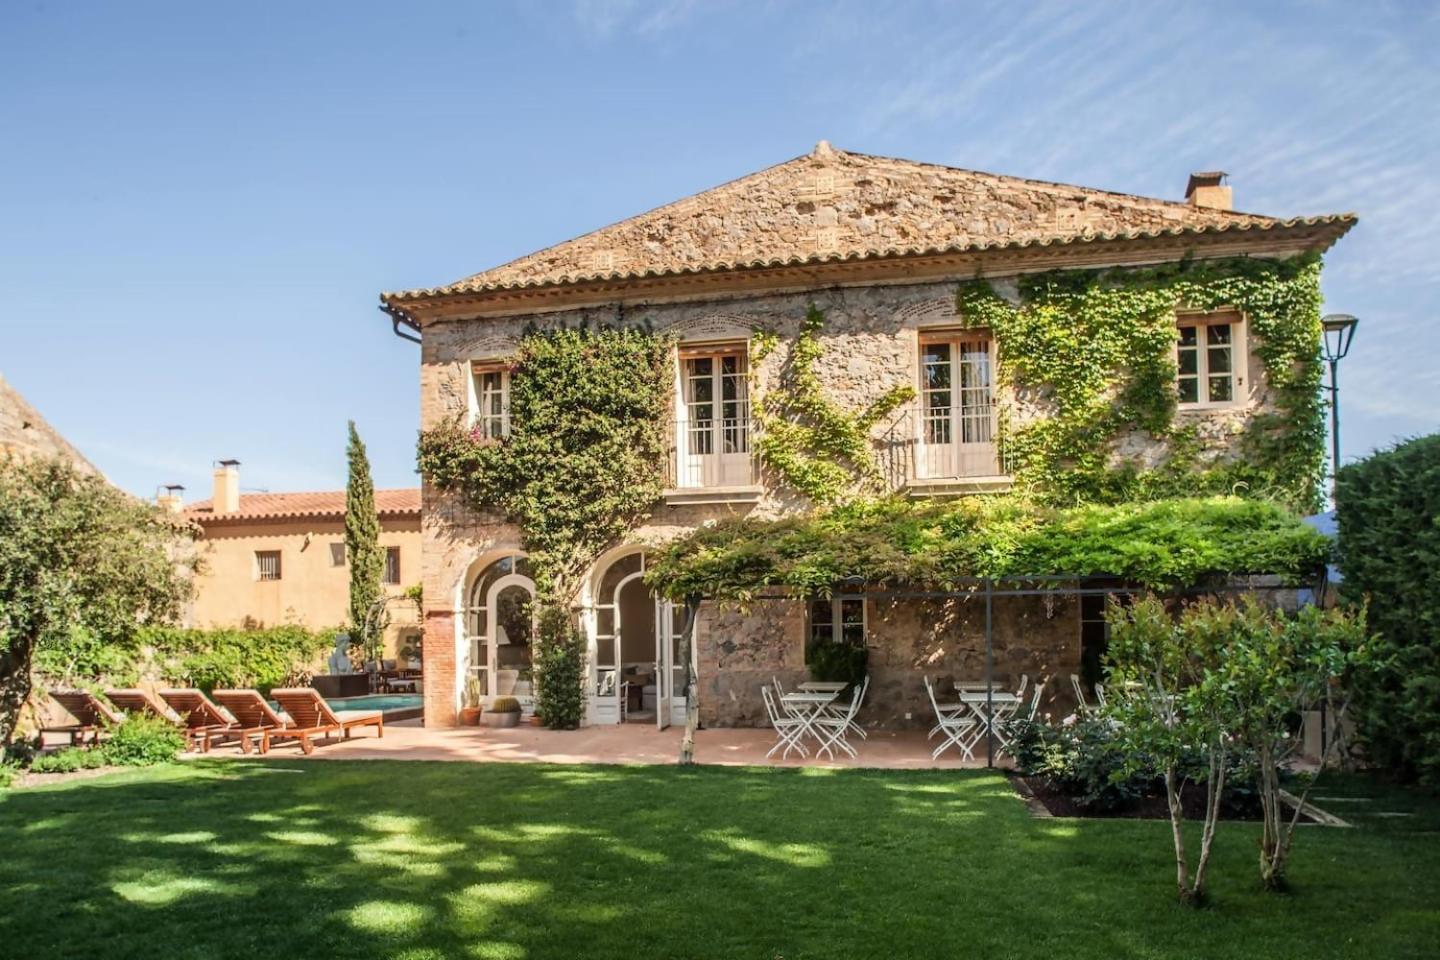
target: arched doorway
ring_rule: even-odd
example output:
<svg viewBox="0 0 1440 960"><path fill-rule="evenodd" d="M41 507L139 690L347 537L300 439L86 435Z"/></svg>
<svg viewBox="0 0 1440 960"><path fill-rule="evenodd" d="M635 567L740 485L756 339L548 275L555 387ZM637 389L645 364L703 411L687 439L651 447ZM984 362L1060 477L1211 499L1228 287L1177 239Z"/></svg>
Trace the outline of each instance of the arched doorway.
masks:
<svg viewBox="0 0 1440 960"><path fill-rule="evenodd" d="M646 567L645 553L637 551L618 557L602 568L594 589L594 638L592 663L591 718L593 723L654 722L660 728L684 721L685 687L679 643L683 610L678 611L670 602L656 598L642 580Z"/></svg>
<svg viewBox="0 0 1440 960"><path fill-rule="evenodd" d="M533 705L532 659L534 631L533 603L535 588L528 559L518 554L510 554L496 559L481 569L472 581L467 596L465 627L470 646L470 672L477 680L485 703L498 696L514 696L527 708Z"/></svg>

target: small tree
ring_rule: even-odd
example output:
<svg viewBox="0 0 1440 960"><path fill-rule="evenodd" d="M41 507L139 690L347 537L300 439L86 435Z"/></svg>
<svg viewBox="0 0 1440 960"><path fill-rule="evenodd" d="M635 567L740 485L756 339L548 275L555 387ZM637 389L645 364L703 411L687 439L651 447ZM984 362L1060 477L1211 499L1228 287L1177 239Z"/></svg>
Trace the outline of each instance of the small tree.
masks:
<svg viewBox="0 0 1440 960"><path fill-rule="evenodd" d="M383 635L388 620L382 583L385 555L379 543L379 523L367 453L353 421L349 421L347 451L348 473L345 520L345 543L350 576L349 599L350 634L352 643L360 648L366 661L379 660Z"/></svg>
<svg viewBox="0 0 1440 960"><path fill-rule="evenodd" d="M1281 773L1301 747L1300 715L1324 703L1337 724L1343 722L1348 703L1340 682L1368 660L1370 653L1363 608L1355 613L1306 607L1293 616L1263 606L1248 596L1238 607L1228 608L1225 655L1216 666L1216 678L1225 695L1226 720L1230 733L1256 757L1263 822L1259 861L1262 884L1268 889L1283 889L1294 832L1310 790L1335 753L1337 743L1333 740L1289 815L1281 794Z"/></svg>
<svg viewBox="0 0 1440 960"><path fill-rule="evenodd" d="M1159 599L1146 597L1125 608L1113 603L1109 610L1110 701L1104 714L1119 727L1119 739L1130 770L1153 769L1163 774L1176 861L1178 894L1182 903L1197 905L1205 901L1207 872L1224 789L1227 747L1222 698L1212 669L1221 655L1216 625L1189 611L1177 622ZM1183 832L1184 814L1182 796L1185 780L1182 770L1199 752L1202 757L1207 798L1198 857L1192 872Z"/></svg>
<svg viewBox="0 0 1440 960"><path fill-rule="evenodd" d="M32 689L32 671L38 654L49 655L53 662L70 663L89 656L64 649L78 640L113 651L136 651L142 626L173 621L190 591L195 558L186 551L187 527L171 515L130 497L98 477L81 474L66 460L21 461L0 457L0 745L9 744Z"/></svg>
<svg viewBox="0 0 1440 960"><path fill-rule="evenodd" d="M584 703L582 686L585 672L584 640L565 610L559 606L545 605L538 610L538 643L535 650L536 711L546 726L552 729L576 729L581 723Z"/></svg>

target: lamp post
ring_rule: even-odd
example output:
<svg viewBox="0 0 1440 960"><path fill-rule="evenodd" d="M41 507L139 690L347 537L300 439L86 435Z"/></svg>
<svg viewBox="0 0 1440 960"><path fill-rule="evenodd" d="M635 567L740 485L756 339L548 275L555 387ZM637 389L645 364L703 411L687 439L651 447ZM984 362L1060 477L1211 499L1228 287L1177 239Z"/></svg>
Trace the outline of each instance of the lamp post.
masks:
<svg viewBox="0 0 1440 960"><path fill-rule="evenodd" d="M1344 314L1331 314L1323 317L1322 357L1329 365L1329 383L1327 388L1330 396L1332 453L1331 476L1331 496L1333 505L1340 458L1338 383L1338 362L1348 354L1358 322L1356 317Z"/></svg>

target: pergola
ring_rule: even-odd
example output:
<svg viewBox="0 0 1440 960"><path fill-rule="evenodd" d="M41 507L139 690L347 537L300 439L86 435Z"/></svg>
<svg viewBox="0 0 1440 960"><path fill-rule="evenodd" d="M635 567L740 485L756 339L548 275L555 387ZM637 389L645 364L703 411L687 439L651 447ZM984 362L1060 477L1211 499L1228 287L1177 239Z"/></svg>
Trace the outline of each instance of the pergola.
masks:
<svg viewBox="0 0 1440 960"><path fill-rule="evenodd" d="M1126 582L1123 577L1100 574L1078 575L1040 574L1021 576L993 577L959 577L943 588L917 587L890 587L867 583L855 577L833 583L831 593L844 591L847 596L875 600L969 601L983 596L985 604L985 676L987 713L993 714L994 602L996 598L1027 597L1066 597L1152 594L1168 598L1285 591L1305 588L1279 583L1254 583L1254 579L1274 580L1274 575L1250 574L1247 583L1238 582L1235 577L1222 584L1178 586L1164 590ZM701 603L716 598L692 595L685 598L686 615L681 644L686 681L686 728L679 763L692 764L694 734L698 721L697 680L692 654L693 635ZM748 602L793 602L804 598L792 593L761 593L750 598ZM995 748L993 731L986 725L986 766L993 769ZM1321 570L1313 587L1317 597L1323 597L1327 581L1325 570Z"/></svg>

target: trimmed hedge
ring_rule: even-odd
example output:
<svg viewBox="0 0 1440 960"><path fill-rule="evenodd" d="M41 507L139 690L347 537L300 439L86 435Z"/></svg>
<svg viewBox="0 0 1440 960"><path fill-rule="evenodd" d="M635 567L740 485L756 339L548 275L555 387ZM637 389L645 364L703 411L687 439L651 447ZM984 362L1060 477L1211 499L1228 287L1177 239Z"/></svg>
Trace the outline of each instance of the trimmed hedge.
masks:
<svg viewBox="0 0 1440 960"><path fill-rule="evenodd" d="M1373 762L1405 778L1440 784L1440 434L1407 441L1339 470L1337 488L1338 548L1343 577L1342 598L1351 603L1370 598L1369 623L1382 637L1382 665L1357 683L1355 717L1359 736Z"/></svg>

